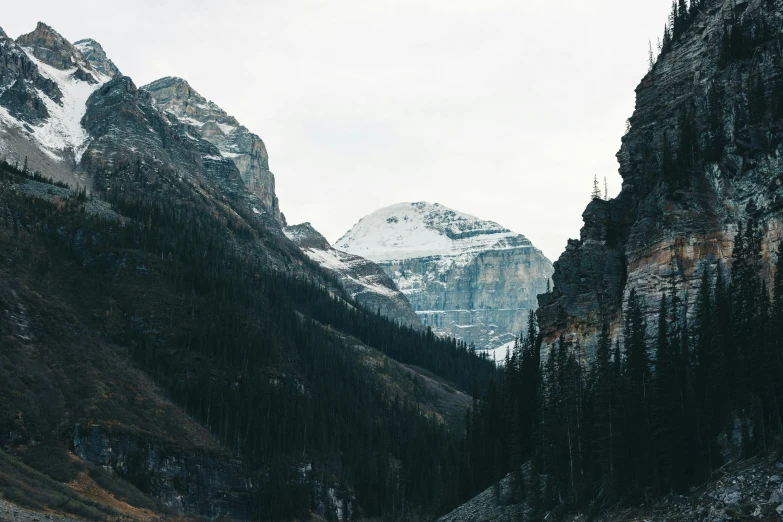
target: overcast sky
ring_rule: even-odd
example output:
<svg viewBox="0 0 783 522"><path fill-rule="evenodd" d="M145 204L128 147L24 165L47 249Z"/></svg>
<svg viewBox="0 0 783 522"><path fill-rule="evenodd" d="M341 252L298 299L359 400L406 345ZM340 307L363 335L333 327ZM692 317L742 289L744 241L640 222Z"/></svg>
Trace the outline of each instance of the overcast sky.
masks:
<svg viewBox="0 0 783 522"><path fill-rule="evenodd" d="M553 260L560 256L569 237L577 238L595 174L608 178L611 195L621 189L615 154L634 104L634 89L646 72L648 42L661 34L670 4L669 0L445 0L381 1L373 0L199 1L135 0L131 2L29 0L4 10L0 24L12 38L32 30L40 19L72 41L87 37L96 38L121 70L140 86L163 76L180 76L265 140L282 208L290 224L309 221L333 243L363 216L379 208L402 201L433 201L496 222L527 236Z"/></svg>

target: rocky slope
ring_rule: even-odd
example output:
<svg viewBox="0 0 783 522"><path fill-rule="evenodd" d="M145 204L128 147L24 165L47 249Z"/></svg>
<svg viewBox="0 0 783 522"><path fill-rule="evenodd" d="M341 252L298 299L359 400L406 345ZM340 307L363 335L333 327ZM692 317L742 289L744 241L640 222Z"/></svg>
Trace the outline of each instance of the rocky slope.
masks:
<svg viewBox="0 0 783 522"><path fill-rule="evenodd" d="M29 168L41 171L45 175L74 184L86 185L88 181L78 165L90 141L90 135L80 123L86 111L87 100L97 89L108 81L109 77L95 70L78 49L45 24L39 23L33 32L20 36L15 42L0 31L0 139L0 153L12 161L22 163L26 160Z"/></svg>
<svg viewBox="0 0 783 522"><path fill-rule="evenodd" d="M166 114L175 116L179 124L187 126L188 131L216 146L222 156L231 160L237 167L244 183L261 200L264 210L270 212L283 227L286 223L275 194L275 182L273 174L269 171L268 156L264 142L214 103L205 99L184 80L179 78L165 77L141 88L150 94L153 104Z"/></svg>
<svg viewBox="0 0 783 522"><path fill-rule="evenodd" d="M536 307L536 296L545 291L552 269L551 263L528 239L497 224L455 211L441 205L419 202L402 203L381 209L363 218L335 244L336 248L371 260L383 268L410 302L422 323L439 333L474 343L478 349L492 350L509 342L522 331L528 312Z"/></svg>
<svg viewBox="0 0 783 522"><path fill-rule="evenodd" d="M84 202L84 212L108 223L131 223L113 211L108 199L163 204L172 209L194 209L211 214L226 226L222 241L240 255L257 260L263 267L321 280L322 273L306 265L299 249L283 235L277 216L267 210L263 201L245 185L237 165L175 116L157 109L149 92L138 89L129 77L122 76L97 42L84 39L74 46L50 27L40 22L34 31L13 41L0 30L0 155L10 162L71 185L87 187L93 196ZM0 301L0 344L4 345L2 371L12 371L11 387L26 397L24 401L7 396L8 386L0 386L2 423L5 428L9 407L25 420L1 431L0 446L13 449L57 432L59 439L78 422L90 427L70 435L75 456L110 469L122 476L137 474L149 487L146 492L176 512L214 518L225 515L239 520L253 517L257 491L243 463L167 399L163 399L148 377L137 371L115 372L117 365L129 365L114 354L113 341L83 323L78 309L62 323L77 326L75 332L50 335L56 328L37 315L47 303L31 303L29 292L16 286L27 278L22 271L2 266L0 284L5 290ZM0 236L9 231L5 218L16 219L14 207L5 207L2 200L22 196L67 208L78 198L74 191L29 180L16 188L0 187L0 208L4 209ZM142 327L156 316L156 300L148 293L130 301L149 308L149 317L128 318L127 327ZM182 430L170 431L157 415L141 416L132 404L144 403L171 418L178 418ZM97 399L96 390L105 386L114 399L88 412L81 407ZM40 378L40 367L22 363L26 357L47 361L47 378ZM337 510L324 486L321 512L325 514ZM40 386L33 392L14 380L31 376ZM90 381L77 391L66 373ZM66 304L67 298L54 298L58 290L49 286L40 293ZM42 403L53 403L51 412L39 416ZM346 486L334 481L329 488L342 491ZM266 157L261 140L255 146ZM141 274L150 274L147 267L138 267ZM95 264L84 265L95 274ZM70 350L78 346L80 357ZM45 388L46 400L38 393Z"/></svg>
<svg viewBox="0 0 783 522"><path fill-rule="evenodd" d="M291 226L284 228L285 235L299 246L309 259L331 274L338 280L352 298L369 310L377 310L383 315L399 323L420 328L421 324L407 299L397 288L394 283L381 268L371 261L358 256L339 251L331 247L327 240L308 223Z"/></svg>
<svg viewBox="0 0 783 522"><path fill-rule="evenodd" d="M783 15L776 3L758 0L730 2L710 0L688 29L659 60L638 86L636 108L617 156L624 185L619 196L611 201L594 200L583 213L584 223L579 240L571 240L555 266L553 292L540 297L539 321L547 342L553 342L560 335L588 355L592 352L603 317L612 325L613 337L619 336L623 304L632 289L637 289L645 304L650 332L654 332L658 303L663 292L674 286L683 298L694 295L703 270L708 269L714 278L717 267L728 268L738 223L753 218L762 223L764 234L763 246L765 263L775 260L781 235L783 191L781 186L783 131L781 120L783 70L778 40L783 29ZM686 168L685 182L665 181L673 160ZM671 160L686 139L697 142L693 159L684 155ZM762 92L754 97L760 81Z"/></svg>
<svg viewBox="0 0 783 522"><path fill-rule="evenodd" d="M393 324L346 303L351 299L411 324L418 319L388 277L370 262L331 249L316 233L297 239L304 251L284 234L263 142L184 84L140 89L117 69L96 41L82 40L75 46L43 23L35 31L14 41L0 31L0 157L0 200L0 404L0 454L20 459L41 442L64 451L66 467L110 505L124 501L126 489L138 488L141 501L153 515L220 517L241 520L279 511L341 520L370 509L379 514L401 509L365 492L376 487L425 490L411 485L425 475L412 473L413 453L402 453L392 437L370 438L384 431L406 440L418 440L420 424L434 427L416 446L436 460L447 445L443 419L460 418L468 400L465 381L487 385L497 368L460 349L455 343ZM63 507L60 496L39 493L16 467L10 475L2 467L0 495L39 509ZM381 464L373 474L359 478L370 450L354 451L357 438L364 438ZM396 412L409 404L426 405L403 424ZM311 261L310 253L340 263L340 271ZM83 477L94 470L114 491ZM66 183L57 185L30 176L33 171ZM81 502L61 511L79 517ZM39 474L55 473L43 461L35 468ZM65 481L57 477L52 491L60 491ZM369 359L362 356L370 347L377 354Z"/></svg>
<svg viewBox="0 0 783 522"><path fill-rule="evenodd" d="M450 513L440 518L438 522L472 522L516 520L528 521L539 520L579 522L642 522L646 521L711 522L742 520L773 521L783 519L783 463L774 458L755 458L745 462L729 464L720 470L717 479L683 496L678 495L656 500L638 507L616 507L601 513L577 513L557 510L539 515L535 514L529 503L517 500L511 474L504 478L497 487L491 487Z"/></svg>

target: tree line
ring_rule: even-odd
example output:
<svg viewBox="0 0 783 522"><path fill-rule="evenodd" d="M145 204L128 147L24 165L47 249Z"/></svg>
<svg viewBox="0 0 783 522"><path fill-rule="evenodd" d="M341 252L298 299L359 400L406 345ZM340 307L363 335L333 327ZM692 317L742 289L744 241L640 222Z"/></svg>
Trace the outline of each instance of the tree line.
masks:
<svg viewBox="0 0 783 522"><path fill-rule="evenodd" d="M633 289L627 299L621 337L604 321L593 361L587 362L561 338L545 355L541 353L541 337L537 334L534 320L508 357L504 381L491 388L468 415L462 462L467 465L461 476L461 491L478 491L512 472L516 478L517 492L541 512L560 506L569 508L606 507L619 501L636 502L671 493L685 494L690 488L707 482L729 457L747 458L775 450L775 440L783 434L783 270L774 270L772 289L765 284L761 229L752 220L738 230L730 269L704 266L697 295L684 295L673 287L660 297L656 323L650 329L643 301ZM522 473L522 463L530 461L532 473Z"/></svg>
<svg viewBox="0 0 783 522"><path fill-rule="evenodd" d="M23 252L32 244L43 246L48 254L31 259L31 265L42 274L54 267L83 282L80 293L85 303L109 301L120 311L119 328L100 326L112 344L126 348L131 359L158 382L189 415L210 430L221 443L241 459L257 493L253 517L278 520L307 517L324 501L327 486L344 485L355 494L356 515L370 517L434 516L457 504L458 436L444 421L426 415L412 398L381 385L384 369L373 370L364 364L349 335L401 362L418 365L453 382L456 387L482 394L501 373L495 365L461 343L395 324L375 313L364 310L314 277L275 272L236 246L245 240L259 241L258 232L235 222L227 223L205 206L184 199L112 197L114 209L126 218L124 223L89 215L76 195L68 205L57 205L0 187L6 211L0 217L0 231ZM128 479L145 492L154 494L154 479L142 464L129 463ZM24 172L2 163L0 182L23 182ZM103 311L92 316L101 323Z"/></svg>

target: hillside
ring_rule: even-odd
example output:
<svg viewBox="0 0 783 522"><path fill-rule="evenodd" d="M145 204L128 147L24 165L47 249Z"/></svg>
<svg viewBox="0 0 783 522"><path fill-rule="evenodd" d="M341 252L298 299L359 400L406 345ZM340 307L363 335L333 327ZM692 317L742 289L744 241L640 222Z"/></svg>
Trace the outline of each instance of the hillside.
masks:
<svg viewBox="0 0 783 522"><path fill-rule="evenodd" d="M208 114L194 114L162 101L162 89L140 89L117 69L96 41L82 39L74 46L45 23L16 40L0 35L0 155L0 216L0 448L8 457L0 474L0 497L35 510L47 510L90 519L196 516L242 520L315 516L343 520L356 516L397 516L403 511L429 517L456 503L454 454L468 392L485 390L499 371L456 341L399 325L363 307L336 275L320 267L286 237L270 180L262 141L237 123L222 141L206 130L231 119L213 103ZM204 116L201 127L186 119ZM190 90L183 104L199 98Z"/></svg>

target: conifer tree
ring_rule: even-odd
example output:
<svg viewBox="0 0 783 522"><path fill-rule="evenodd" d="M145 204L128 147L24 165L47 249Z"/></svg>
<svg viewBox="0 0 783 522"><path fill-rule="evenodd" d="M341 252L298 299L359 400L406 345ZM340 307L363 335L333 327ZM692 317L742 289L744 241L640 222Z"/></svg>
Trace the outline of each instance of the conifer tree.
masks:
<svg viewBox="0 0 783 522"><path fill-rule="evenodd" d="M591 199L595 200L598 199L602 199L601 197L601 193L598 182L597 175L594 176L593 189L591 195Z"/></svg>
<svg viewBox="0 0 783 522"><path fill-rule="evenodd" d="M650 382L650 367L646 341L646 326L641 304L634 288L629 295L625 321L625 355L623 380L625 400L624 411L627 466L624 483L635 493L650 485L652 472L651 466L649 412Z"/></svg>

